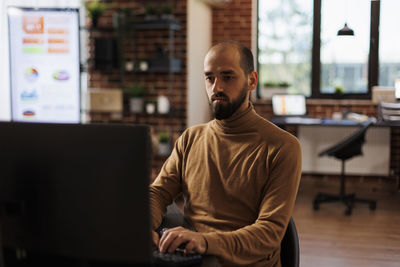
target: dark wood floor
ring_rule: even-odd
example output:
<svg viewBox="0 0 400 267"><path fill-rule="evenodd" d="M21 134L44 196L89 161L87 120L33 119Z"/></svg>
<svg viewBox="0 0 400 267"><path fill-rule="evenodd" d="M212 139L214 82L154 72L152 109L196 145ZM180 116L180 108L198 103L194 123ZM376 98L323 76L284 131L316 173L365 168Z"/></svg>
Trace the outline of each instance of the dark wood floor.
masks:
<svg viewBox="0 0 400 267"><path fill-rule="evenodd" d="M400 194L394 188L397 184L385 182L378 183L369 181L362 183L355 181L348 183L348 192L355 193L360 197L371 198L378 200L376 211L370 211L367 204L357 203L354 208L351 216L344 215L345 206L341 203L329 203L321 204L319 211L313 211L312 206L313 197L320 191L334 193L338 192L338 181L334 179L304 176L301 182L293 216L298 230L300 246L300 267L306 267L321 266L326 267L369 266L373 267L394 266L400 266Z"/></svg>

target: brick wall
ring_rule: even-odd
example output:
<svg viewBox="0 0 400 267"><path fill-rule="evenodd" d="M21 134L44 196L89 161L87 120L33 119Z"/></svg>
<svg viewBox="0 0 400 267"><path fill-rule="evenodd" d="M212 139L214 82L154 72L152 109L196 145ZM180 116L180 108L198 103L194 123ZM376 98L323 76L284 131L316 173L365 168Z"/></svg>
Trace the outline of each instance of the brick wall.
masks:
<svg viewBox="0 0 400 267"><path fill-rule="evenodd" d="M152 125L156 131L173 126L176 138L185 127L186 115L186 68L185 64L186 58L186 30L187 0L173 0L174 6L174 15L180 20L182 28L179 32L175 42L176 51L184 64L181 72L173 76L175 81L173 93L169 95L176 110L173 116L165 115L156 116L143 114L137 115L125 114L124 121L130 123L146 123ZM212 44L225 40L237 40L252 48L251 37L251 16L252 0L234 0L225 8L212 8ZM307 108L311 116L320 117L330 117L333 112L347 110L372 116L376 116L376 106L369 101L357 100L307 100ZM106 88L121 88L121 76L119 71L95 71L89 63L89 87ZM167 87L168 75L149 74L140 76L127 74L125 78L128 85L134 78L153 88L148 94L149 99L160 93L167 94ZM154 53L154 42L161 34L154 31L145 33L137 37L141 39L135 51L133 43L128 41L124 48L128 57L134 58L136 52L145 57L147 53ZM391 168L395 171L395 175L400 176L400 129L393 128L391 134ZM113 1L117 7L129 7L138 14L143 14L144 6L150 1L142 0L138 1L122 0ZM267 119L272 117L272 109L270 101L258 100L254 103L257 111ZM112 26L112 15L116 8L115 7L103 16L99 22L100 26ZM156 156L153 161L153 179L158 172L165 158ZM92 114L95 120L109 120L108 114ZM113 35L109 32L96 32L88 36L103 35ZM89 37L89 52L93 56L93 42ZM296 128L292 127L290 131L296 134Z"/></svg>
<svg viewBox="0 0 400 267"><path fill-rule="evenodd" d="M245 46L251 47L251 39L252 25L251 21L252 9L252 0L233 0L227 7L219 8L213 8L212 15L212 43L214 44L224 40L234 40L242 42Z"/></svg>
<svg viewBox="0 0 400 267"><path fill-rule="evenodd" d="M134 83L140 83L148 89L145 97L145 101L155 100L159 95L167 96L170 102L171 114L146 114L145 112L138 114L129 113L129 105L128 96L124 95L124 110L122 116L108 113L90 113L90 121L107 122L114 121L126 123L145 124L151 125L154 135L162 131L170 132L174 141L186 127L186 75L186 28L187 2L182 0L168 0L172 5L173 16L180 22L180 30L174 31L173 52L174 57L181 60L182 70L171 75L167 71L142 73L135 71L126 71L122 65L110 70L97 70L94 65L95 43L95 38L114 38L122 51L124 61L131 61L135 64L140 59L150 59L155 58L159 47L169 53L169 33L167 29L138 30L134 31L128 30L119 35L113 26L113 21L118 10L124 9L130 12L130 21L143 21L145 17L146 6L153 3L158 9L168 1L160 0L115 0L103 2L112 3L109 9L100 19L96 28L90 28L91 20L87 17L88 33L88 50L89 58L87 66L89 79L88 88L113 89L117 88L122 89L129 87ZM154 150L153 165L153 177L158 173L165 158L156 155Z"/></svg>

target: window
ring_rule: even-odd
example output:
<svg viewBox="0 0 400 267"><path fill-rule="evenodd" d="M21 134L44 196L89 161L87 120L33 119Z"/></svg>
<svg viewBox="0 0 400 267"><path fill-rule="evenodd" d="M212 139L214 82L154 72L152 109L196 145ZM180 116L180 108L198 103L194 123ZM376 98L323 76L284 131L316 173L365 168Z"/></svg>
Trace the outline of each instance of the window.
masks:
<svg viewBox="0 0 400 267"><path fill-rule="evenodd" d="M380 11L379 51L379 79L378 84L381 86L393 87L395 78L400 78L400 54L399 50L400 44L400 35L398 29L398 25L400 25L400 16L397 14L400 9L400 0L381 0Z"/></svg>
<svg viewBox="0 0 400 267"><path fill-rule="evenodd" d="M290 84L289 93L301 93L312 98L331 98L336 97L338 91L342 92L340 96L346 98L367 99L371 97L371 87L376 85L393 87L395 79L400 77L400 43L400 35L396 33L396 28L400 23L400 18L396 13L400 8L400 1L396 0L288 0L263 1L258 0L258 56L260 83L260 89L264 83L272 81L284 81ZM346 23L354 32L354 36L337 36L338 32ZM262 97L261 90L258 95Z"/></svg>
<svg viewBox="0 0 400 267"><path fill-rule="evenodd" d="M336 88L340 88L345 93L368 93L368 61L369 47L370 25L370 5L369 1L363 0L323 0L321 8L321 41L320 50L321 72L320 93L335 93ZM354 31L354 35L346 36L347 35L337 36L338 30L344 26L344 22ZM347 10L359 10L349 16Z"/></svg>
<svg viewBox="0 0 400 267"><path fill-rule="evenodd" d="M260 85L262 88L265 83L274 84L285 83L289 85L289 92L310 95L311 69L312 27L312 0L277 0L275 1L259 1L258 44L259 49L258 53Z"/></svg>

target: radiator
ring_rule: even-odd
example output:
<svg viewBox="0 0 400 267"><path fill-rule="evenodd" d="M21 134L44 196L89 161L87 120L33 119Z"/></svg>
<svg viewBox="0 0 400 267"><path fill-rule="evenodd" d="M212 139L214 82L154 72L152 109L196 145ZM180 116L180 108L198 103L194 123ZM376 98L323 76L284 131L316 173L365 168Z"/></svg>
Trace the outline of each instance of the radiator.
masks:
<svg viewBox="0 0 400 267"><path fill-rule="evenodd" d="M318 154L327 148L339 142L351 134L359 128L355 127L344 127L322 126L298 126L298 135L302 148L302 163L303 173L334 174L340 174L341 170L341 161L331 157L325 156L319 157ZM371 175L386 176L390 174L390 128L386 127L371 127L367 130L366 137L366 143L362 146L363 155L354 157L346 161L345 166L345 170L346 174L359 175Z"/></svg>

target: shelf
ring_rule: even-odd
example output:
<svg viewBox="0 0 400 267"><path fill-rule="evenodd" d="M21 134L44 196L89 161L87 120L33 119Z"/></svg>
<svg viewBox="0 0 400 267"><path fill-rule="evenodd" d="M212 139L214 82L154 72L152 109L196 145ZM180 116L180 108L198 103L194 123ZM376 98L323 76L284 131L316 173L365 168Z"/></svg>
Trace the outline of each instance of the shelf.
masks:
<svg viewBox="0 0 400 267"><path fill-rule="evenodd" d="M137 73L158 73L156 72L162 73L166 73L171 72L176 73L181 71L182 70L181 63L181 59L178 59L174 58L170 60L168 59L153 59L148 61L149 66L148 70L143 71L138 69L133 70Z"/></svg>
<svg viewBox="0 0 400 267"><path fill-rule="evenodd" d="M105 26L94 27L90 26L81 26L80 28L81 30L85 30L89 32L111 32L121 30L129 31L142 30L165 30L169 29L174 30L180 30L181 28L180 22L176 20L166 19L158 19L154 20L148 20L134 21L130 22L131 26L124 27L118 28L119 27Z"/></svg>
<svg viewBox="0 0 400 267"><path fill-rule="evenodd" d="M135 23L133 27L138 30L150 30L163 29L180 30L181 28L180 24L179 22L175 20L157 19L158 20L153 20L143 21L136 23Z"/></svg>
<svg viewBox="0 0 400 267"><path fill-rule="evenodd" d="M98 27L86 26L82 26L81 25L80 30L84 30L90 32L114 32L116 29L113 27L106 27L102 26Z"/></svg>

